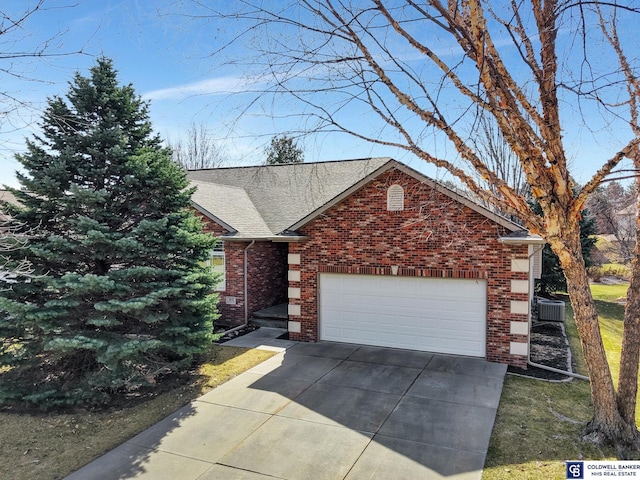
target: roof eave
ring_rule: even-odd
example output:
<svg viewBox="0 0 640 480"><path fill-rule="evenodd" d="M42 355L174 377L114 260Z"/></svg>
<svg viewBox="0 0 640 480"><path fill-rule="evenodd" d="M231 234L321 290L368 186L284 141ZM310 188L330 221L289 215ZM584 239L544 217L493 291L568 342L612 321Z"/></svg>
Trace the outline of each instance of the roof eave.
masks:
<svg viewBox="0 0 640 480"><path fill-rule="evenodd" d="M296 230L305 225L356 191L381 174L393 168L395 168L429 185L433 188L437 188L446 195L468 207L511 231L517 231L523 229L521 226L493 212L465 197L438 183L417 171L389 157L389 161L322 206L289 227L288 230Z"/></svg>
<svg viewBox="0 0 640 480"><path fill-rule="evenodd" d="M192 206L198 211L208 218L222 227L228 231L232 233L237 233L237 230L230 225L223 221L218 217L213 214L192 200Z"/></svg>
<svg viewBox="0 0 640 480"><path fill-rule="evenodd" d="M309 240L309 236L299 235L261 236L228 235L224 235L219 237L221 240L226 241L251 242L252 241L264 241L276 243L292 243L303 242Z"/></svg>
<svg viewBox="0 0 640 480"><path fill-rule="evenodd" d="M528 236L524 237L514 237L506 236L498 238L498 242L503 244L512 245L545 245L546 241L538 235L529 234Z"/></svg>

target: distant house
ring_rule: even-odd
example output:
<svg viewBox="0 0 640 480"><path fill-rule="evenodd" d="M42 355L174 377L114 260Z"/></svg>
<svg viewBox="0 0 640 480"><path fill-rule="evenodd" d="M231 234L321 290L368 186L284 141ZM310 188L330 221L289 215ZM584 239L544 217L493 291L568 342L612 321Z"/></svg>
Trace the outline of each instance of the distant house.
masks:
<svg viewBox="0 0 640 480"><path fill-rule="evenodd" d="M636 221L636 205L633 203L625 208L615 212L613 219L612 233L605 235L600 235L600 238L604 240L604 244L600 243L600 247L607 257L609 262L618 262L627 264L632 260L635 243Z"/></svg>
<svg viewBox="0 0 640 480"><path fill-rule="evenodd" d="M615 218L618 225L617 230L622 231L626 233L630 232L634 233L627 236L631 237L635 237L635 229L637 212L637 208L635 202L623 209L615 212Z"/></svg>
<svg viewBox="0 0 640 480"><path fill-rule="evenodd" d="M0 189L0 221L3 221L7 219L7 215L2 208L2 202L6 202L14 205L18 205L19 203L15 196L10 192L4 189Z"/></svg>
<svg viewBox="0 0 640 480"><path fill-rule="evenodd" d="M533 255L543 240L522 231L522 227L449 190L407 166L389 158L372 158L359 160L199 170L187 172L192 184L198 188L192 200L208 231L222 240L212 255L212 262L223 277L220 287L220 309L223 321L239 325L256 311L281 303L288 303L288 328L291 339L306 341L326 340L473 356L522 367L526 366L532 275Z"/></svg>

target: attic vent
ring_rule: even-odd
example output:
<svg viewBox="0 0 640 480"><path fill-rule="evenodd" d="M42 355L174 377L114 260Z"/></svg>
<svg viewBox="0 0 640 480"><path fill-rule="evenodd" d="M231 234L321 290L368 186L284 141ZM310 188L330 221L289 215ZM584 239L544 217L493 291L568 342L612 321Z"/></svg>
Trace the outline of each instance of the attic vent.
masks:
<svg viewBox="0 0 640 480"><path fill-rule="evenodd" d="M387 193L387 211L400 211L404 210L404 189L400 185L394 184L389 187Z"/></svg>

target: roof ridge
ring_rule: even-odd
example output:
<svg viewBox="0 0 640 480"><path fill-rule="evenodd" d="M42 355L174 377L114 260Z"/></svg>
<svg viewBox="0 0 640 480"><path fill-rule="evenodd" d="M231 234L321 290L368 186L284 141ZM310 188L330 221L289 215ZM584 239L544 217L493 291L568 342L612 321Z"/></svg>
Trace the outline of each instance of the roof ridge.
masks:
<svg viewBox="0 0 640 480"><path fill-rule="evenodd" d="M192 184L197 184L216 185L222 187L239 190L244 191L248 196L248 193L245 188L238 186L225 184L225 183L212 182L204 180L195 180L189 179L189 183Z"/></svg>
<svg viewBox="0 0 640 480"><path fill-rule="evenodd" d="M379 157L367 157L352 159L344 159L328 160L312 162L287 163L266 165L262 164L254 165L229 166L198 169L190 169L186 172L202 172L214 170L218 171L223 170L239 169L262 168L276 168L298 166L309 166L323 164L331 164L353 162L359 162L385 159L389 160L393 160L393 158L388 156L383 156Z"/></svg>

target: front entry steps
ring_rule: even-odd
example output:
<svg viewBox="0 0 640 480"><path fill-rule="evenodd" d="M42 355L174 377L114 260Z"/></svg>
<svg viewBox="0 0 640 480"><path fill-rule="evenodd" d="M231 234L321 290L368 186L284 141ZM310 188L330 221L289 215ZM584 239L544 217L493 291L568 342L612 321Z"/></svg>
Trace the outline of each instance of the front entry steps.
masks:
<svg viewBox="0 0 640 480"><path fill-rule="evenodd" d="M282 328L286 330L288 321L287 305L286 303L277 305L261 310L254 312L251 319L249 321L250 324L256 325L261 327Z"/></svg>

